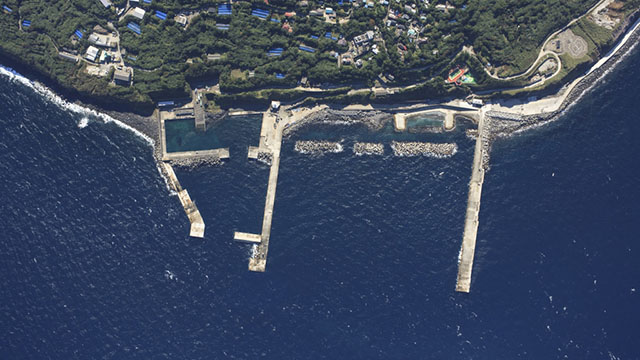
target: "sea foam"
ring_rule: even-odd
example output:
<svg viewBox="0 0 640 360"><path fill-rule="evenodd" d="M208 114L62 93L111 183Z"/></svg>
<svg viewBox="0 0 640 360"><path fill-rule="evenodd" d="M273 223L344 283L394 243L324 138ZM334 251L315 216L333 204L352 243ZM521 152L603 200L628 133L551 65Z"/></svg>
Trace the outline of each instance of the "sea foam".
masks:
<svg viewBox="0 0 640 360"><path fill-rule="evenodd" d="M9 78L9 80L23 85L31 89L49 101L64 110L83 116L78 125L79 129L88 126L90 118L100 119L104 124L112 123L121 128L129 131L142 140L146 144L153 149L155 146L155 142L152 138L132 127L110 116L82 106L77 104L71 103L65 100L56 94L50 89L42 84L31 80L18 73L12 69L0 65L0 75ZM156 162L156 167L162 178L168 191L172 195L178 195L170 188L168 179Z"/></svg>

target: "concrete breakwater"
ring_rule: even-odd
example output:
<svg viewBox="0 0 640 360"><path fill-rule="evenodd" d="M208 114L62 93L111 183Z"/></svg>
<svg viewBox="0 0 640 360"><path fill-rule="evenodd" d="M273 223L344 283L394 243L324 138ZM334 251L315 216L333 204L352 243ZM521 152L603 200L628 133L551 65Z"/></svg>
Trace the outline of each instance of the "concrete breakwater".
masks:
<svg viewBox="0 0 640 360"><path fill-rule="evenodd" d="M202 238L204 237L205 225L201 215L195 204L190 197L186 189L183 189L179 182L175 173L171 165L165 162L161 162L163 170L168 179L168 183L172 190L176 192L183 207L189 219L191 225L190 228L190 236L195 237Z"/></svg>
<svg viewBox="0 0 640 360"><path fill-rule="evenodd" d="M440 143L418 142L402 142L392 141L391 147L395 156L427 156L440 158L451 157L457 152L457 144L453 143Z"/></svg>
<svg viewBox="0 0 640 360"><path fill-rule="evenodd" d="M229 159L229 150L226 148L220 148L220 149L193 151L165 153L163 157L163 161L169 161L172 165L189 168L194 168L203 165L217 165L221 164L223 159Z"/></svg>
<svg viewBox="0 0 640 360"><path fill-rule="evenodd" d="M306 154L315 154L317 155L327 153L337 153L343 151L343 147L340 142L320 141L296 141L294 148L295 151Z"/></svg>
<svg viewBox="0 0 640 360"><path fill-rule="evenodd" d="M380 143L363 143L359 142L354 144L353 150L354 154L359 155L384 155L384 145Z"/></svg>

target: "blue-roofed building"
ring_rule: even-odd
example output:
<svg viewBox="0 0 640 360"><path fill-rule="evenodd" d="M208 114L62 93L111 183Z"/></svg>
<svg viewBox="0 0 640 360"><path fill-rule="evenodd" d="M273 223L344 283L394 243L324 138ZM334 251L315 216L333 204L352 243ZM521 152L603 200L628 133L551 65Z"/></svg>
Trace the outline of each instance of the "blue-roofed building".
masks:
<svg viewBox="0 0 640 360"><path fill-rule="evenodd" d="M275 48L270 50L269 50L267 54L269 56L281 56L283 51L283 48Z"/></svg>
<svg viewBox="0 0 640 360"><path fill-rule="evenodd" d="M12 11L12 9L5 5L3 5L3 10L7 12L7 13L11 13Z"/></svg>
<svg viewBox="0 0 640 360"><path fill-rule="evenodd" d="M218 15L232 15L232 9L231 4L220 4L218 7Z"/></svg>
<svg viewBox="0 0 640 360"><path fill-rule="evenodd" d="M269 19L273 22L278 23L282 22L280 20L275 18L273 18Z"/></svg>
<svg viewBox="0 0 640 360"><path fill-rule="evenodd" d="M25 28L26 28L30 27L31 23L31 21L25 20L22 23L22 27Z"/></svg>
<svg viewBox="0 0 640 360"><path fill-rule="evenodd" d="M319 39L319 37L315 35L311 35L309 36L313 39Z"/></svg>
<svg viewBox="0 0 640 360"><path fill-rule="evenodd" d="M141 29L140 26L134 23L131 22L127 24L127 28L128 28L138 35L142 34L141 33Z"/></svg>
<svg viewBox="0 0 640 360"><path fill-rule="evenodd" d="M219 30L229 30L230 26L229 24L216 24L216 28Z"/></svg>
<svg viewBox="0 0 640 360"><path fill-rule="evenodd" d="M251 15L255 16L263 20L267 20L266 19L269 15L269 11L260 9L253 9L251 13Z"/></svg>
<svg viewBox="0 0 640 360"><path fill-rule="evenodd" d="M175 105L174 101L160 101L162 102L158 102L158 107L168 107L173 106Z"/></svg>
<svg viewBox="0 0 640 360"><path fill-rule="evenodd" d="M74 34L80 39L84 38L83 37L83 35L82 31L78 30L75 30Z"/></svg>
<svg viewBox="0 0 640 360"><path fill-rule="evenodd" d="M278 79L284 79L285 77L285 75L281 73L275 73L275 77Z"/></svg>
<svg viewBox="0 0 640 360"><path fill-rule="evenodd" d="M303 45L301 45L300 44L299 49L306 52L315 53L316 49Z"/></svg>
<svg viewBox="0 0 640 360"><path fill-rule="evenodd" d="M144 0L142 1L146 4L151 4L152 2L152 0Z"/></svg>
<svg viewBox="0 0 640 360"><path fill-rule="evenodd" d="M155 11L155 16L160 19L162 20L166 20L167 16L167 14L163 12L159 11Z"/></svg>

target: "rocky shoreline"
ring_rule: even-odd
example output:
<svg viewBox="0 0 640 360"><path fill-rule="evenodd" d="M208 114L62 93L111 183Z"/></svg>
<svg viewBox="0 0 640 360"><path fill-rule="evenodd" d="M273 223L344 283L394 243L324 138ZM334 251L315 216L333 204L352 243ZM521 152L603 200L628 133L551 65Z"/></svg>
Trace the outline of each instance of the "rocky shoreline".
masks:
<svg viewBox="0 0 640 360"><path fill-rule="evenodd" d="M441 143L419 142L404 142L392 141L391 147L395 156L426 156L438 158L447 158L456 154L458 148L456 143Z"/></svg>
<svg viewBox="0 0 640 360"><path fill-rule="evenodd" d="M386 112L374 110L366 111L362 110L343 110L328 109L316 112L293 124L286 129L283 134L285 137L289 137L297 131L310 124L323 124L348 125L363 124L372 131L377 131L383 128L386 123L393 120L393 115Z"/></svg>
<svg viewBox="0 0 640 360"><path fill-rule="evenodd" d="M295 151L301 153L305 154L320 155L326 153L338 153L343 151L343 147L340 142L320 141L296 141L294 148Z"/></svg>
<svg viewBox="0 0 640 360"><path fill-rule="evenodd" d="M384 145L380 143L366 143L358 142L354 144L353 149L353 153L359 156L364 155L384 155Z"/></svg>
<svg viewBox="0 0 640 360"><path fill-rule="evenodd" d="M489 131L492 140L498 137L506 137L516 132L525 131L556 119L560 116L572 106L576 104L581 98L597 85L598 81L601 79L613 68L637 45L640 40L640 29L635 29L624 44L601 66L583 78L574 86L556 111L523 116L523 120L517 122L500 119L491 118ZM622 37L626 34L628 29L621 31ZM626 25L629 26L633 25L633 22ZM566 89L562 89L558 92L566 91Z"/></svg>

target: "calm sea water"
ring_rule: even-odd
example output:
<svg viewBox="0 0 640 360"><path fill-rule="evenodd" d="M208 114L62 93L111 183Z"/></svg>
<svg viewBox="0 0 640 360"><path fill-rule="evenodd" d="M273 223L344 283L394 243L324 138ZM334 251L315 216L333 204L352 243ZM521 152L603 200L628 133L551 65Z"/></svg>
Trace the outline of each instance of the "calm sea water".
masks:
<svg viewBox="0 0 640 360"><path fill-rule="evenodd" d="M637 221L639 217L640 55L637 51L559 121L495 144L484 187L471 295L454 293L473 146L461 131L450 136L460 148L452 159L396 158L388 151L383 157L355 157L347 146L356 139L392 140L392 133L372 134L358 127L315 127L284 142L267 273L247 272L248 246L232 242L233 231L260 232L268 167L246 160L246 146L256 141L253 131L231 133L231 159L223 165L176 172L201 211L207 227L205 240L188 238L189 223L177 198L169 193L153 162L150 146L137 135L92 115L66 110L21 83L0 75L0 235L0 359L407 359L638 359L640 352L635 344L640 332L640 272ZM324 137L345 138L345 152L313 157L293 152L294 139Z"/></svg>

